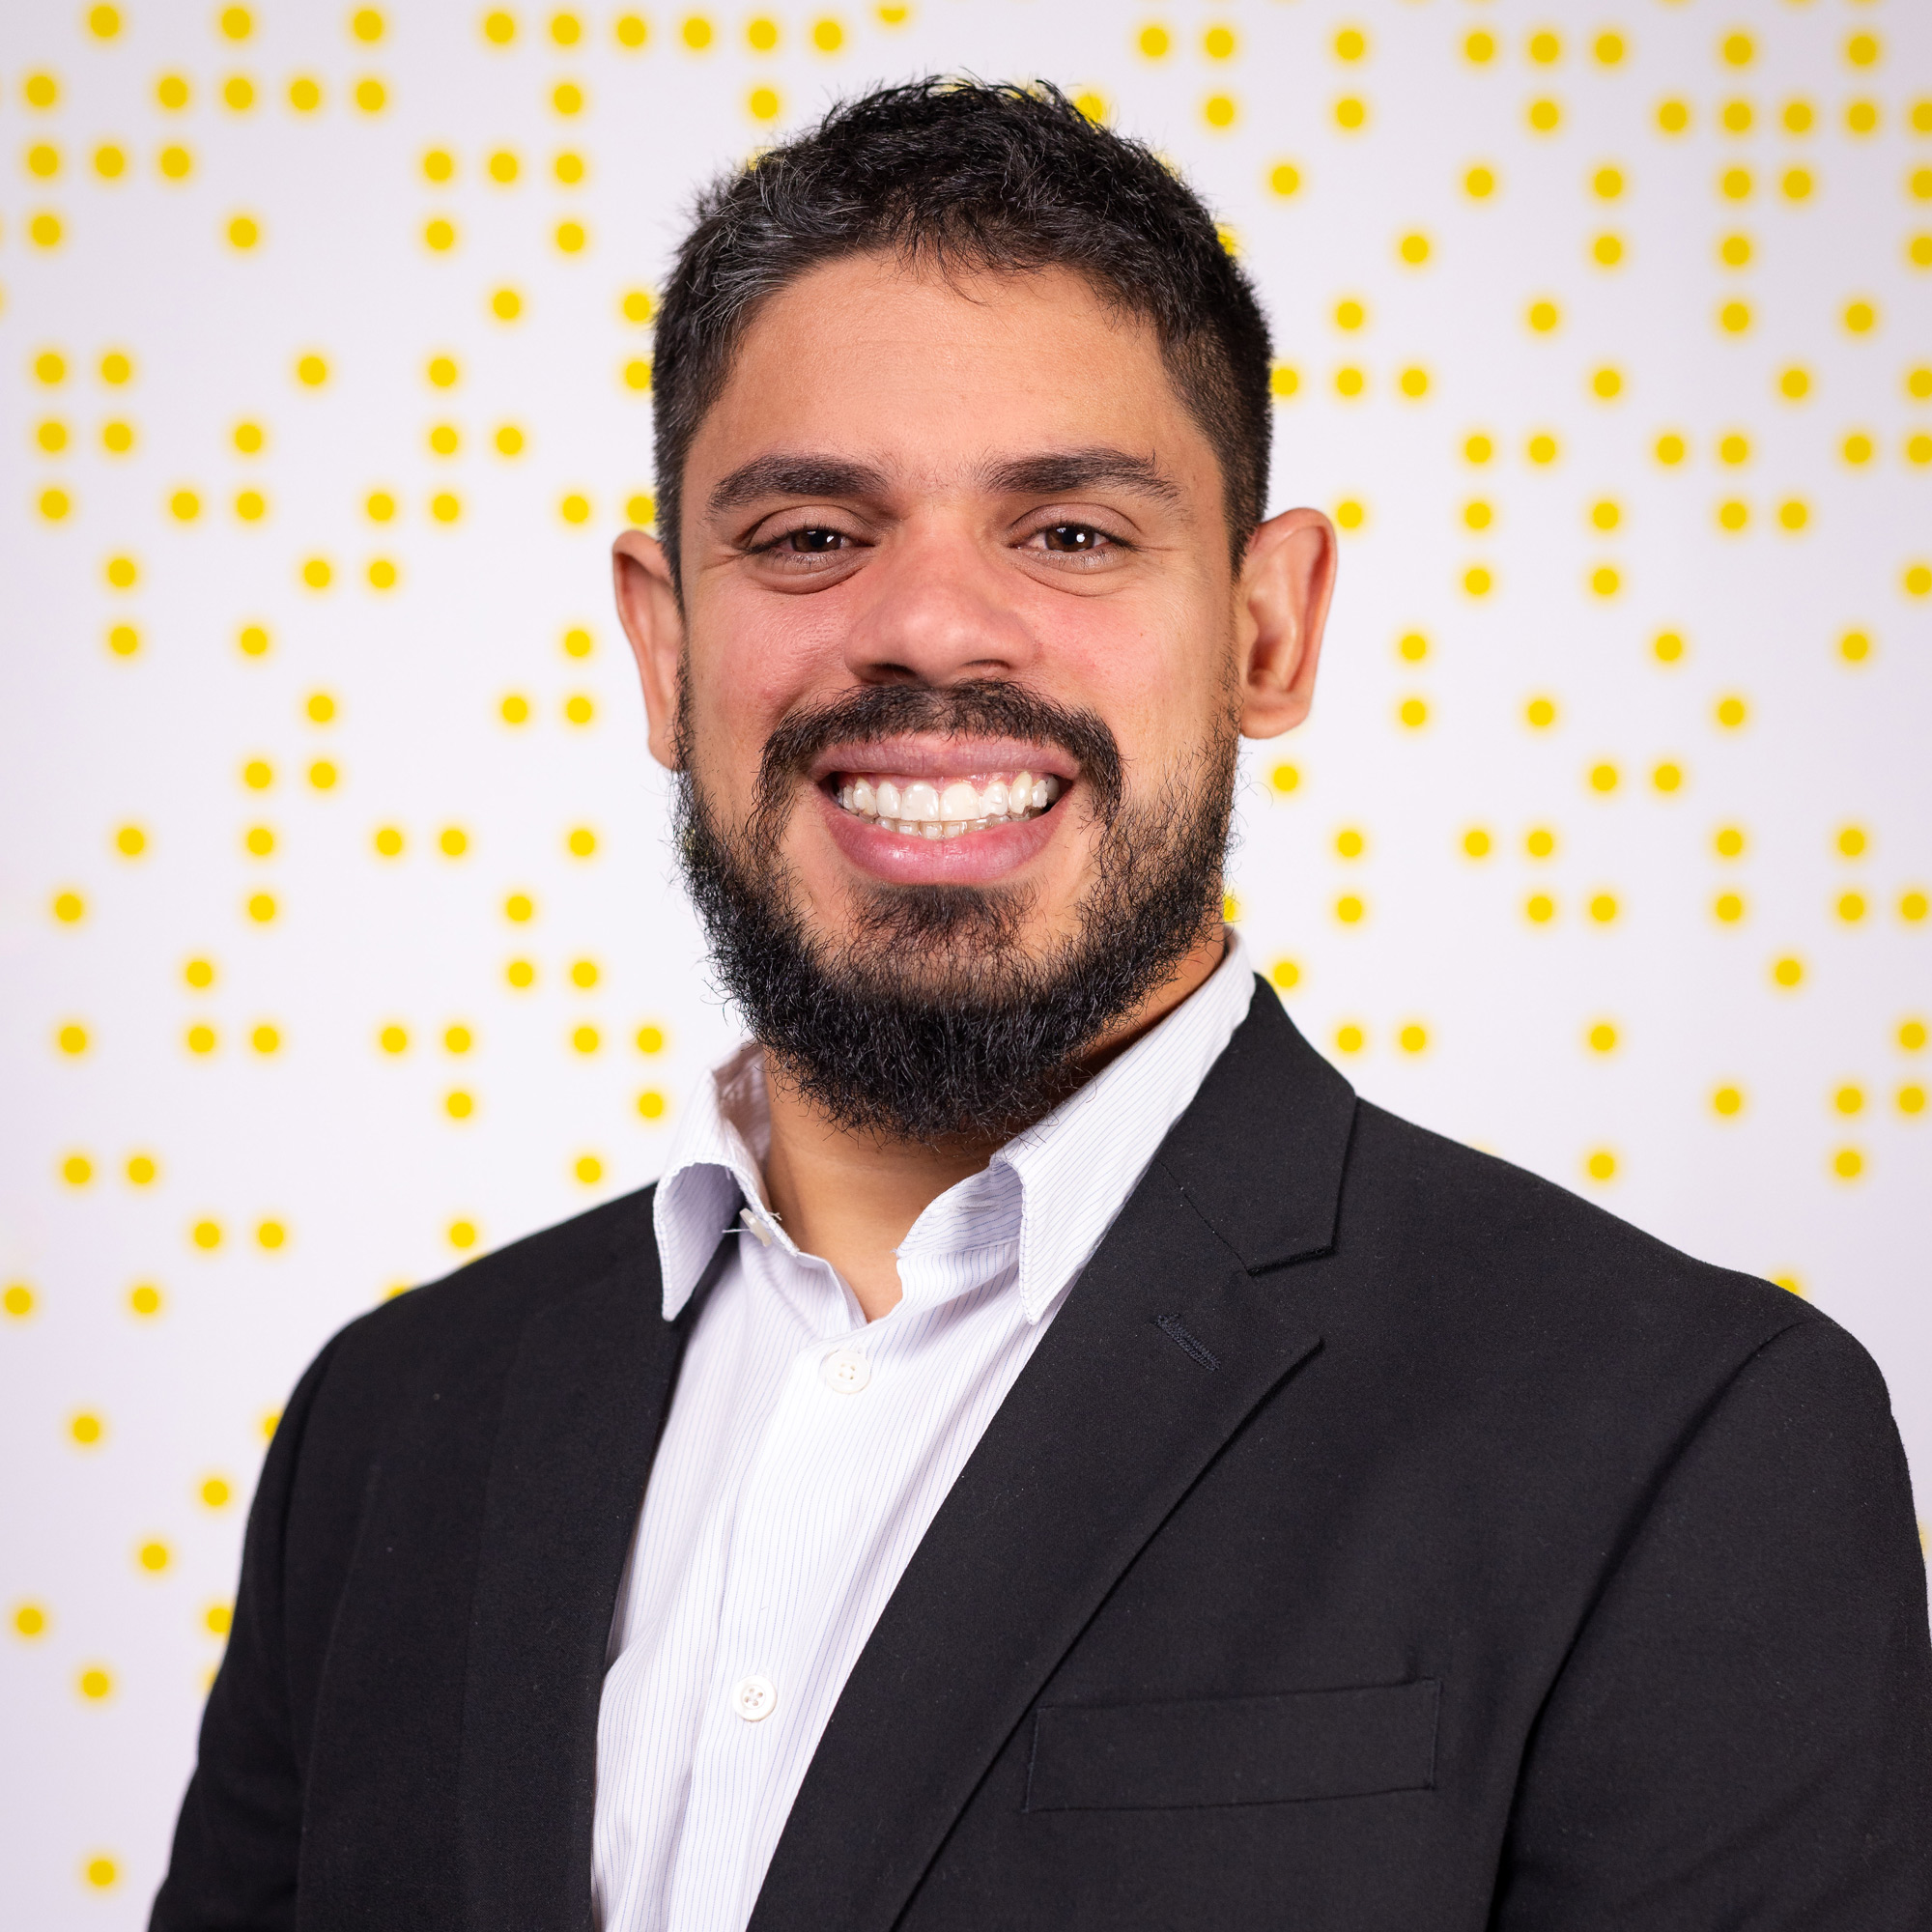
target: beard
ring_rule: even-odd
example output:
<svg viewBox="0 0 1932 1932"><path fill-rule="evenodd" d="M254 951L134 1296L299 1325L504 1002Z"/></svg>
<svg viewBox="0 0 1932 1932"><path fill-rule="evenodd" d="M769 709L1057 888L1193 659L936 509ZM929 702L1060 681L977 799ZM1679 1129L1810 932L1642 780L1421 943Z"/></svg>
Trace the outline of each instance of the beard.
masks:
<svg viewBox="0 0 1932 1932"><path fill-rule="evenodd" d="M1143 799L1128 798L1117 740L1097 715L1061 706L1007 682L979 681L953 687L874 686L783 721L765 746L753 815L742 831L720 824L694 764L686 703L680 703L675 839L682 873L709 938L717 980L786 1082L837 1127L883 1140L923 1143L1007 1138L1051 1110L1082 1082L1082 1059L1106 1032L1172 979L1184 955L1219 924L1239 734L1231 702L1186 768L1171 772ZM1098 828L1092 880L1073 908L1072 931L1031 952L1024 937L1037 895L1028 886L864 886L850 929L834 939L810 931L780 843L812 761L826 747L913 732L1002 737L1062 748L1078 759L1081 782L1055 810L1082 802Z"/></svg>

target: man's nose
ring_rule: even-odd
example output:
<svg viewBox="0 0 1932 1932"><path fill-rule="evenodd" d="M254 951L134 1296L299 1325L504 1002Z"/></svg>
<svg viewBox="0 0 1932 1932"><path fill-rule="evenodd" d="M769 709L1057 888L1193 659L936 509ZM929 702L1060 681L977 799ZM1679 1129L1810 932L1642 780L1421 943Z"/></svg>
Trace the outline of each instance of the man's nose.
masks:
<svg viewBox="0 0 1932 1932"><path fill-rule="evenodd" d="M936 686L968 679L1015 675L1037 660L1038 643L1019 606L1017 577L997 548L991 549L964 531L929 531L883 548L862 576L863 602L843 643L847 669L865 683L919 682Z"/></svg>

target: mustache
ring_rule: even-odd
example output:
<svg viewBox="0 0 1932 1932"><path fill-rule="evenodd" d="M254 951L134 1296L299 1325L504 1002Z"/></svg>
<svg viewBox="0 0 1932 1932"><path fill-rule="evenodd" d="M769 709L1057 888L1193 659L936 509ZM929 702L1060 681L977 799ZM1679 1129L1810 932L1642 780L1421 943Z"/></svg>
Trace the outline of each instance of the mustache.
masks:
<svg viewBox="0 0 1932 1932"><path fill-rule="evenodd" d="M754 846L767 853L775 851L793 794L813 761L831 746L907 733L926 733L956 738L1002 737L1059 748L1075 758L1090 792L1089 806L1102 825L1111 825L1121 809L1124 771L1117 738L1097 713L1058 703L1009 680L982 679L947 687L918 683L867 686L823 705L793 711L771 732L761 756L751 833Z"/></svg>

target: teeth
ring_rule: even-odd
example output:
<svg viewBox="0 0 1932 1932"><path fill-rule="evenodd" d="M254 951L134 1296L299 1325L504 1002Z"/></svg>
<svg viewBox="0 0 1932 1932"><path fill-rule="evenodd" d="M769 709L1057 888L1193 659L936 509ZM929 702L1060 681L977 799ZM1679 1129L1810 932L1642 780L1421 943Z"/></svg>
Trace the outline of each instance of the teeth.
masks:
<svg viewBox="0 0 1932 1932"><path fill-rule="evenodd" d="M980 796L973 785L962 781L950 783L938 799L938 815L944 822L964 824L982 814Z"/></svg>
<svg viewBox="0 0 1932 1932"><path fill-rule="evenodd" d="M1061 780L1021 771L1009 780L993 778L980 789L968 780L951 781L941 787L927 781L908 781L903 787L891 779L846 778L836 794L844 810L875 820L888 831L931 839L949 838L1027 818L1046 810L1065 789Z"/></svg>

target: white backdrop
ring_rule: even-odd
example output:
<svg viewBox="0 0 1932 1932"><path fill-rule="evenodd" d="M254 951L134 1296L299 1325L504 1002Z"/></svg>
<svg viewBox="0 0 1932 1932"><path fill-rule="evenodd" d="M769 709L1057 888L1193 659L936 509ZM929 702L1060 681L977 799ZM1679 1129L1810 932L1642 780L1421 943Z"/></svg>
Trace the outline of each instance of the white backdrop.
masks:
<svg viewBox="0 0 1932 1932"><path fill-rule="evenodd" d="M1848 1324L1884 1365L1924 1496L1932 1456L1925 1245L1932 759L1932 11L1846 0L1358 0L1050 6L1043 0L643 12L6 0L0 6L0 1054L1 1179L0 1911L11 1925L133 1926L159 1876L267 1427L301 1365L332 1329L389 1292L653 1177L683 1094L728 1037L664 845L665 797L606 592L608 540L650 508L649 305L695 181L863 85L935 69L1053 79L1173 156L1210 198L1263 288L1279 331L1277 503L1319 502L1346 526L1343 579L1316 721L1246 766L1234 912L1303 1026L1371 1097L1548 1175L1698 1254L1776 1277Z"/></svg>

